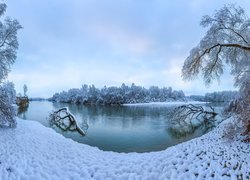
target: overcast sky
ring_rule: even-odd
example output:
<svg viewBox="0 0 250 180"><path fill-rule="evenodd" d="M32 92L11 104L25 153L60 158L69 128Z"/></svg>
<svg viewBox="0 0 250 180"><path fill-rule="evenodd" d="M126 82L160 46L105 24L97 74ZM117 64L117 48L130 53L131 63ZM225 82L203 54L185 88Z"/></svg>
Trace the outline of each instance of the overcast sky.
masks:
<svg viewBox="0 0 250 180"><path fill-rule="evenodd" d="M227 3L236 3L250 13L250 0L244 0L171 0L82 0L10 0L6 2L8 6L6 14L17 19L23 27L18 34L20 44L17 59L9 76L9 80L14 82L18 93L22 91L23 84L27 84L29 97L51 97L53 93L71 88L79 87L83 84L93 84L97 87L110 86L120 86L123 82L129 85L133 83L147 87L151 85L171 87L178 90L182 89L187 94L203 94L207 92L229 89L233 88L233 78L228 75L223 76L220 83L213 83L208 90L200 79L190 82L183 82L181 76L182 65L192 47L196 46L206 30L199 26L200 19L204 15L210 15Z"/></svg>

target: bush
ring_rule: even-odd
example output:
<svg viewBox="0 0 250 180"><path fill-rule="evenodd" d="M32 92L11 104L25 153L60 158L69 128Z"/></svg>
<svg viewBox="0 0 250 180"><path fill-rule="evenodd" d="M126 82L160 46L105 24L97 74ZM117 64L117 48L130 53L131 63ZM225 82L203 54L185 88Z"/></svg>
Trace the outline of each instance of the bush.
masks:
<svg viewBox="0 0 250 180"><path fill-rule="evenodd" d="M16 109L14 105L13 105L15 102L15 97L16 93L14 88L14 84L9 82L5 82L7 83L3 83L0 87L0 126L16 127L16 120L15 118L16 114Z"/></svg>

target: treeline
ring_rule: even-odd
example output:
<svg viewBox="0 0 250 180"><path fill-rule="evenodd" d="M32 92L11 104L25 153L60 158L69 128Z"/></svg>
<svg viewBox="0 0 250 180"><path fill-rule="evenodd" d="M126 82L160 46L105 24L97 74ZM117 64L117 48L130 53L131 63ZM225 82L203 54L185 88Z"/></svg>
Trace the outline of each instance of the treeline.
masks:
<svg viewBox="0 0 250 180"><path fill-rule="evenodd" d="M212 102L228 102L232 100L232 99L236 99L234 98L239 95L239 92L237 91L219 91L221 92L206 93L205 96L205 101Z"/></svg>
<svg viewBox="0 0 250 180"><path fill-rule="evenodd" d="M235 98L239 93L238 91L219 91L221 92L206 93L205 96L197 95L191 95L189 98L193 100L199 101L210 102L228 102Z"/></svg>
<svg viewBox="0 0 250 180"><path fill-rule="evenodd" d="M105 105L119 105L129 103L140 103L157 102L172 101L181 100L185 100L185 95L182 90L178 91L174 90L170 87L166 87L160 88L157 86L152 86L148 89L141 86L137 86L133 83L130 87L124 84L120 87L108 87L104 86L103 88L99 89L92 85L93 86L84 85L80 88L75 88L65 91L59 93L55 93L52 98L49 99L52 101L70 103L88 104Z"/></svg>

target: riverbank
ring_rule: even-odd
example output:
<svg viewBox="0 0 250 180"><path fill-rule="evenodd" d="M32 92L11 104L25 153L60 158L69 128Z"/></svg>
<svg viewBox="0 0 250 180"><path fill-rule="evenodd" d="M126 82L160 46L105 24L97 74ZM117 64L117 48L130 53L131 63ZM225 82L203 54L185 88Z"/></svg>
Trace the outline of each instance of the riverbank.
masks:
<svg viewBox="0 0 250 180"><path fill-rule="evenodd" d="M123 153L105 152L93 147L75 142L62 136L51 129L43 126L37 122L17 119L17 128L13 129L0 129L0 179L98 179L197 179L250 179L250 145L237 140L231 140L227 138L222 138L224 129L226 125L231 119L227 120L212 131L207 134L200 137L178 145L169 148L163 151L147 153Z"/></svg>

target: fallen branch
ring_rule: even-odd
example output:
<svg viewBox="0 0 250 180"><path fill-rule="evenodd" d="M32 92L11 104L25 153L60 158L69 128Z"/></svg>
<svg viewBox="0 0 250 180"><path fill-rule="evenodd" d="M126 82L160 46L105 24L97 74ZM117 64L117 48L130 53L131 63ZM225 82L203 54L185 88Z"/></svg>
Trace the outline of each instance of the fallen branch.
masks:
<svg viewBox="0 0 250 180"><path fill-rule="evenodd" d="M199 126L202 125L208 129L209 129L213 126L216 114L217 115L219 114L215 112L213 107L209 106L208 108L204 108L203 106L199 106L191 104L187 104L189 105L183 105L178 107L174 109L171 115L171 122L174 128L175 127L181 127L185 129L185 128L192 132L193 131Z"/></svg>
<svg viewBox="0 0 250 180"><path fill-rule="evenodd" d="M65 108L60 108L60 109L51 113L49 117L51 125L55 125L61 129L61 130L66 131L78 131L81 135L85 136L86 134L86 132L80 128L77 121L75 117L68 109L68 107L63 107ZM86 127L88 128L88 126L86 123Z"/></svg>

